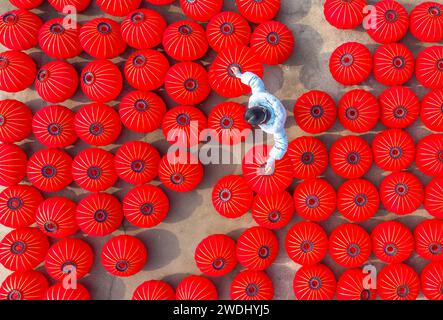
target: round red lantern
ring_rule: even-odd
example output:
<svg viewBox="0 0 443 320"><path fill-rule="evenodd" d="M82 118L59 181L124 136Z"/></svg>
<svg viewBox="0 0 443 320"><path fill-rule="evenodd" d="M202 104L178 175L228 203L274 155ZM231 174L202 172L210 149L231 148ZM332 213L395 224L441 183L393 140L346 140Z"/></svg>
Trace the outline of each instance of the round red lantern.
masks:
<svg viewBox="0 0 443 320"><path fill-rule="evenodd" d="M276 16L280 8L280 0L265 0L261 1L249 0L235 0L239 11L245 18L254 23L261 23L266 21L271 20Z"/></svg>
<svg viewBox="0 0 443 320"><path fill-rule="evenodd" d="M339 29L354 29L361 25L364 19L365 15L364 10L367 4L365 0L353 0L349 1L335 0L326 0L324 7L324 14L327 21L333 26Z"/></svg>
<svg viewBox="0 0 443 320"><path fill-rule="evenodd" d="M328 162L328 152L323 142L316 138L308 136L301 136L289 143L288 150L288 156L292 161L294 169L294 177L301 180L315 178L321 175L326 169Z"/></svg>
<svg viewBox="0 0 443 320"><path fill-rule="evenodd" d="M42 300L47 290L49 285L47 280L43 274L39 272L31 270L23 272L15 272L9 275L3 282L0 287L0 300Z"/></svg>
<svg viewBox="0 0 443 320"><path fill-rule="evenodd" d="M261 226L270 229L278 229L282 228L288 224L292 217L294 212L294 205L292 197L287 190L270 195L256 195L252 207L252 216L256 223Z"/></svg>
<svg viewBox="0 0 443 320"><path fill-rule="evenodd" d="M435 219L428 219L423 221L417 225L414 231L415 242L416 246L415 249L419 256L425 259L432 261L443 261L443 221Z"/></svg>
<svg viewBox="0 0 443 320"><path fill-rule="evenodd" d="M296 272L293 282L293 288L295 296L298 300L332 300L335 294L336 286L336 280L334 274L328 267L322 264L318 264L310 266L304 266Z"/></svg>
<svg viewBox="0 0 443 320"><path fill-rule="evenodd" d="M215 234L207 237L200 242L196 248L194 258L197 266L203 274L213 277L218 277L226 275L234 269L237 265L236 250L236 244L234 240L226 235L222 234Z"/></svg>
<svg viewBox="0 0 443 320"><path fill-rule="evenodd" d="M38 37L39 45L45 54L53 58L64 59L72 58L78 56L83 50L82 46L81 46L79 37L80 31L80 24L76 23L74 28L65 28L64 23L64 18L53 18L44 23L39 32Z"/></svg>
<svg viewBox="0 0 443 320"><path fill-rule="evenodd" d="M374 95L367 91L359 89L350 91L343 95L339 103L338 112L338 117L344 128L356 133L363 133L371 131L377 124L380 116L380 109L378 101Z"/></svg>
<svg viewBox="0 0 443 320"><path fill-rule="evenodd" d="M217 300L218 298L217 288L215 286L210 280L204 277L200 276L191 275L183 279L178 285L176 289L176 300L189 300L187 301L196 300Z"/></svg>
<svg viewBox="0 0 443 320"><path fill-rule="evenodd" d="M421 105L420 119L429 130L440 132L443 132L443 113L441 107L443 104L443 89L437 89L429 92L424 96Z"/></svg>
<svg viewBox="0 0 443 320"><path fill-rule="evenodd" d="M35 215L35 220L40 230L48 236L55 238L65 238L75 234L78 230L78 226L75 217L77 205L72 201L66 198L60 197L53 197L47 199L40 204L36 210Z"/></svg>
<svg viewBox="0 0 443 320"><path fill-rule="evenodd" d="M416 60L416 65L415 74L418 81L425 87L432 89L438 89L443 88L443 46L431 46L433 47L428 47L419 53Z"/></svg>
<svg viewBox="0 0 443 320"><path fill-rule="evenodd" d="M21 9L25 9L28 10L33 9L41 5L43 1L44 0L9 0L10 3L16 7Z"/></svg>
<svg viewBox="0 0 443 320"><path fill-rule="evenodd" d="M274 296L274 287L272 281L266 273L262 271L257 271L245 270L238 273L233 280L231 284L231 288L230 292L232 300L245 300L249 301L268 300L272 300Z"/></svg>
<svg viewBox="0 0 443 320"><path fill-rule="evenodd" d="M375 284L369 283L366 281L368 274L361 269L357 268L358 269L349 269L343 272L339 279L337 283L337 287L336 291L338 300L376 300L376 293ZM367 283L370 287L368 289L366 286Z"/></svg>
<svg viewBox="0 0 443 320"><path fill-rule="evenodd" d="M75 12L79 13L85 10L90 5L91 1L92 0L48 0L49 4L56 10L59 12L64 12L65 8L68 6L73 6L75 10ZM73 13L70 9L68 13Z"/></svg>
<svg viewBox="0 0 443 320"><path fill-rule="evenodd" d="M419 40L425 42L437 42L443 40L443 5L440 3L432 1L422 3L418 4L412 11L410 17L410 29L412 34Z"/></svg>
<svg viewBox="0 0 443 320"><path fill-rule="evenodd" d="M138 8L141 4L142 0L96 0L98 7L106 13L115 16L125 16L131 12L132 11Z"/></svg>
<svg viewBox="0 0 443 320"><path fill-rule="evenodd" d="M377 281L378 283L378 292L382 300L416 300L419 294L420 288L420 282L417 273L410 266L400 263L402 264L391 264L386 266L379 272Z"/></svg>
<svg viewBox="0 0 443 320"><path fill-rule="evenodd" d="M45 295L45 300L72 300L70 301L77 300L92 300L89 292L81 283L77 283L75 288L65 288L62 283L57 283L49 288Z"/></svg>
<svg viewBox="0 0 443 320"><path fill-rule="evenodd" d="M379 47L374 54L374 76L377 81L388 86L394 86L403 85L411 79L414 73L415 65L414 57L409 49L405 45L398 43L390 43Z"/></svg>
<svg viewBox="0 0 443 320"><path fill-rule="evenodd" d="M424 208L428 211L428 213L435 217L439 219L443 219L443 201L441 197L443 190L443 179L437 178L430 181L426 187L425 192Z"/></svg>
<svg viewBox="0 0 443 320"><path fill-rule="evenodd" d="M378 191L376 187L369 181L362 179L352 179L354 180L349 180L340 185L337 194L337 206L338 210L344 217L353 222L360 222L368 220L375 215L379 208L380 202Z"/></svg>
<svg viewBox="0 0 443 320"><path fill-rule="evenodd" d="M384 125L389 128L405 128L415 122L419 115L420 111L420 101L414 92L410 88L398 86L399 87L393 87L386 90L379 96L379 101L381 108L381 120Z"/></svg>
<svg viewBox="0 0 443 320"><path fill-rule="evenodd" d="M180 0L180 6L186 16L195 21L204 22L208 21L222 10L223 0Z"/></svg>
<svg viewBox="0 0 443 320"><path fill-rule="evenodd" d="M12 50L14 51L7 51L0 53L0 90L7 92L18 92L24 90L31 85L34 81L37 70L36 65L33 59L24 52Z"/></svg>
<svg viewBox="0 0 443 320"><path fill-rule="evenodd" d="M158 280L150 280L144 282L137 287L132 296L132 300L175 300L175 293L173 288L166 282Z"/></svg>
<svg viewBox="0 0 443 320"><path fill-rule="evenodd" d="M421 278L421 288L423 293L427 299L432 300L443 300L443 293L441 289L443 285L443 262L432 262L425 266L422 270L420 280Z"/></svg>
<svg viewBox="0 0 443 320"><path fill-rule="evenodd" d="M6 12L0 16L0 42L3 46L12 50L27 50L37 45L38 41L38 33L43 23L39 16L29 11L19 9Z"/></svg>
<svg viewBox="0 0 443 320"><path fill-rule="evenodd" d="M443 135L439 134L431 134L421 139L417 145L416 159L416 164L419 170L427 175L435 177L443 177Z"/></svg>
<svg viewBox="0 0 443 320"><path fill-rule="evenodd" d="M77 90L79 81L77 72L71 64L61 61L53 61L43 66L37 73L35 84L36 91L43 100L52 103L57 103L62 102L72 97Z"/></svg>
<svg viewBox="0 0 443 320"><path fill-rule="evenodd" d="M9 143L18 142L28 137L32 130L31 124L32 120L32 112L27 105L19 101L15 100L8 100L0 100L0 141L3 143Z"/></svg>
<svg viewBox="0 0 443 320"><path fill-rule="evenodd" d="M12 144L0 144L0 186L4 186L6 187L16 185L23 180L26 174L27 156L21 148L16 145Z"/></svg>

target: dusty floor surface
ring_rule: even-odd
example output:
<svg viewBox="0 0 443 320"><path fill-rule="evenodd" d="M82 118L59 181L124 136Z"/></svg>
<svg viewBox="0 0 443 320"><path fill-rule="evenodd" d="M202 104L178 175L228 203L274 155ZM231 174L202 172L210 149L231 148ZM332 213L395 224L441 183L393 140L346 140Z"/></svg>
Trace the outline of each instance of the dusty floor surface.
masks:
<svg viewBox="0 0 443 320"><path fill-rule="evenodd" d="M130 299L135 288L146 279L163 279L176 286L186 274L200 274L194 262L194 250L200 240L211 234L224 233L237 238L244 229L255 224L249 213L237 220L228 220L218 215L213 208L210 198L212 187L222 176L230 174L241 174L240 165L210 165L205 167L205 179L197 189L185 194L177 194L164 189L168 195L172 206L169 215L165 221L153 229L136 229L126 222L112 235L125 234L137 235L149 249L149 260L142 272L128 278L119 278L108 275L97 259L90 274L81 281L90 291L94 299ZM270 91L282 100L288 111L287 130L289 137L293 139L303 134L294 122L292 111L295 100L303 93L312 89L324 90L332 95L337 103L342 94L354 88L341 86L333 80L328 71L328 60L331 53L337 46L348 41L358 41L369 46L373 52L377 46L362 28L351 31L336 30L325 21L323 14L323 0L282 0L282 6L277 19L292 28L297 44L293 55L283 66L265 67L265 81ZM292 284L294 273L299 267L288 258L284 249L284 236L291 225L300 219L295 215L288 227L278 231L281 249L277 260L267 271L274 282L276 299L294 299ZM160 130L145 136L124 130L118 141L107 149L115 151L122 143L132 140L140 140L151 142L164 154L168 147ZM0 91L0 99L13 98L25 102L35 111L47 104L38 97L34 88L30 88L18 94L6 94ZM143 7L154 8L162 13L170 23L182 19L183 15L177 1L173 6L157 7L144 3ZM235 271L223 278L214 280L222 299L228 299L231 280L242 268L238 266ZM337 121L332 130L318 137L329 147L339 136L349 134ZM369 233L380 220L389 220L398 218L381 208L374 218L361 224ZM412 228L419 222L429 216L422 208L413 214L398 219ZM346 220L336 211L331 218L321 223L328 233ZM416 141L429 133L419 120L408 129ZM59 16L47 3L33 11L45 20ZM92 245L98 259L103 244L112 236L99 238L85 237L86 241ZM94 2L89 9L79 17L80 24L102 14ZM78 91L74 98L63 104L75 110L89 101ZM85 192L73 185L59 194L78 200L85 196ZM371 78L360 87L379 95L385 88ZM403 42L417 55L424 45L408 34ZM374 164L365 178L378 185L384 175ZM33 49L28 51L40 67L51 60L39 50ZM201 107L207 113L223 99L212 92L210 97ZM129 185L119 181L109 192L116 194L121 200L129 189ZM31 137L22 144L28 155L43 147ZM71 61L79 72L91 58L84 53ZM406 262L419 272L426 262L415 254ZM337 188L343 182L329 167L324 177ZM414 78L408 84L421 98L427 91ZM344 269L335 264L328 255L324 262L339 276ZM82 142L78 142L66 151L73 155L88 146ZM400 0L410 13L415 4L426 1ZM370 143L375 134L384 128L380 123L373 132L363 135ZM429 180L412 165L409 169L426 184ZM236 10L234 0L225 0L224 10ZM13 8L7 0L1 0L1 13ZM0 282L10 273L0 266ZM159 93L164 97L170 107L175 106L162 89ZM379 267L383 265L372 255L370 261ZM215 55L211 52L203 59L209 63ZM9 231L0 226L0 238ZM247 102L247 96L234 100L241 102ZM122 67L122 58L113 60ZM123 56L127 58L132 51L128 49ZM295 180L290 189L291 194L296 184ZM122 95L131 89L127 85ZM41 265L37 270L45 272ZM118 100L111 104L117 106Z"/></svg>

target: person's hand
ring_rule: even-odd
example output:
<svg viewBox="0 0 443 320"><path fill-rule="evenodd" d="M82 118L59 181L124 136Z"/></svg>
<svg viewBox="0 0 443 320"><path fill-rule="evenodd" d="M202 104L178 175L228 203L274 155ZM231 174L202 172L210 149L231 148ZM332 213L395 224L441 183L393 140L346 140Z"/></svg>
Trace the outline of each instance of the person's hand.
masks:
<svg viewBox="0 0 443 320"><path fill-rule="evenodd" d="M267 163L264 167L260 167L259 170L259 174L262 175L269 176L267 175L272 175L274 173L275 167L274 162L270 162L272 163Z"/></svg>
<svg viewBox="0 0 443 320"><path fill-rule="evenodd" d="M238 67L234 66L233 65L230 69L232 73L236 76L240 73L240 69Z"/></svg>

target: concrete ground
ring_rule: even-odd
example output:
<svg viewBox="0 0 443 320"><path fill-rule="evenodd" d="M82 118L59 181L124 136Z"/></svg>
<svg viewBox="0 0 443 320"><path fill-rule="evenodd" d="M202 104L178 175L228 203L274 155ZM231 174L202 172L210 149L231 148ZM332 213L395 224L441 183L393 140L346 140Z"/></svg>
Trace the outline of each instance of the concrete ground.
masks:
<svg viewBox="0 0 443 320"><path fill-rule="evenodd" d="M92 272L81 281L90 291L94 299L130 299L135 288L146 279L163 279L176 286L183 277L190 274L201 274L193 262L194 250L200 240L211 234L224 233L237 238L243 230L255 224L249 213L239 219L228 220L218 215L213 208L210 196L213 185L223 176L230 174L241 174L241 165L207 165L205 169L205 178L197 189L184 195L165 190L170 199L171 207L169 215L165 221L153 229L136 229L126 222L113 235L126 233L137 236L144 242L149 251L149 260L142 272L128 278L117 278L107 274L98 259L102 246L111 236L98 238L78 236L85 239L94 248L96 259ZM295 100L303 93L312 89L324 90L332 95L337 102L344 93L352 89L337 84L330 75L328 69L328 60L331 53L337 46L348 41L358 41L369 46L373 52L377 46L361 28L350 31L338 31L326 23L322 11L323 0L282 0L282 6L277 19L290 27L294 34L297 44L293 55L283 66L265 67L265 81L270 91L282 100L288 111L287 130L290 140L304 134L295 124L292 111ZM293 299L292 282L294 274L299 267L288 258L284 249L284 237L290 226L301 219L295 215L289 226L277 232L281 247L277 260L267 271L274 282L276 299ZM141 140L153 143L163 155L168 147L160 130L145 136L124 130L117 142L106 149L115 151L122 143L132 140ZM47 104L38 97L34 87L17 94L6 94L0 91L0 99L11 98L26 102L35 112ZM142 6L159 10L170 23L184 17L177 2L171 6L157 7L147 4ZM231 280L242 268L238 267L234 272L220 279L213 279L222 299L228 299ZM350 134L337 122L333 129L319 137L328 147L340 136ZM381 208L374 218L361 224L369 233L379 221L399 218ZM421 208L415 213L398 219L413 229L418 222L430 216ZM336 211L331 218L321 224L328 233L346 220ZM74 184L59 194L77 200L85 196L85 192ZM60 16L46 3L34 12L45 20ZM413 136L416 142L428 132L418 120L414 125L407 129ZM75 110L89 101L79 91L73 99L63 104ZM81 23L102 14L94 2L89 9L78 18ZM32 136L21 144L29 155L42 147ZM372 78L359 87L369 90L378 95L385 89ZM109 191L122 199L131 186L120 181ZM417 55L424 45L408 34L403 41ZM212 92L210 98L200 107L207 113L223 99ZM374 166L365 177L377 185L385 174ZM38 49L28 51L40 66L51 60ZM84 53L71 61L79 72L91 58ZM419 272L426 262L415 254L406 262ZM324 177L337 188L343 181L328 168ZM421 98L427 91L414 79L408 84ZM333 269L338 278L343 269L335 264L328 255L324 262ZM72 155L87 147L86 143L79 142L67 150ZM415 4L425 1L399 0L410 12ZM419 172L414 164L409 170L415 174L426 184L430 180ZM384 128L380 123L373 132L364 135L369 143L375 134ZM236 10L234 0L225 0L224 10ZM11 272L0 266L0 283ZM2 1L1 8L2 13L13 8L8 1ZM173 104L162 89L160 93L171 108ZM215 56L211 51L204 60L209 63ZM370 261L380 268L380 262L372 255ZM0 226L0 238L10 230ZM126 59L133 50L128 49L122 57ZM116 58L115 62L121 67L124 59ZM244 96L234 101L246 102L248 97ZM295 180L289 191L293 191L296 184ZM122 95L131 89L126 86ZM44 272L44 267L40 266L38 270ZM118 100L111 104L117 106Z"/></svg>

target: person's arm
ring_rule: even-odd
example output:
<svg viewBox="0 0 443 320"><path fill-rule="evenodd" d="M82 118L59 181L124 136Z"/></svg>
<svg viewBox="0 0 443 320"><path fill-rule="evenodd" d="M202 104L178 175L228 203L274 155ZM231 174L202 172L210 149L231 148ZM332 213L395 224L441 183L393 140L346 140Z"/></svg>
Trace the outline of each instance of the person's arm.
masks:
<svg viewBox="0 0 443 320"><path fill-rule="evenodd" d="M239 68L235 67L232 67L231 70L234 75L241 80L242 83L251 87L252 93L262 92L266 91L266 89L264 83L260 77L255 74L251 72L249 72L241 73Z"/></svg>
<svg viewBox="0 0 443 320"><path fill-rule="evenodd" d="M284 156L287 151L288 147L288 140L285 129L285 125L287 116L286 110L281 102L277 98L273 97L272 109L275 115L274 124L275 128L274 139L274 145L269 154L267 162L265 171L269 173L274 171L275 163L276 160L280 160Z"/></svg>

